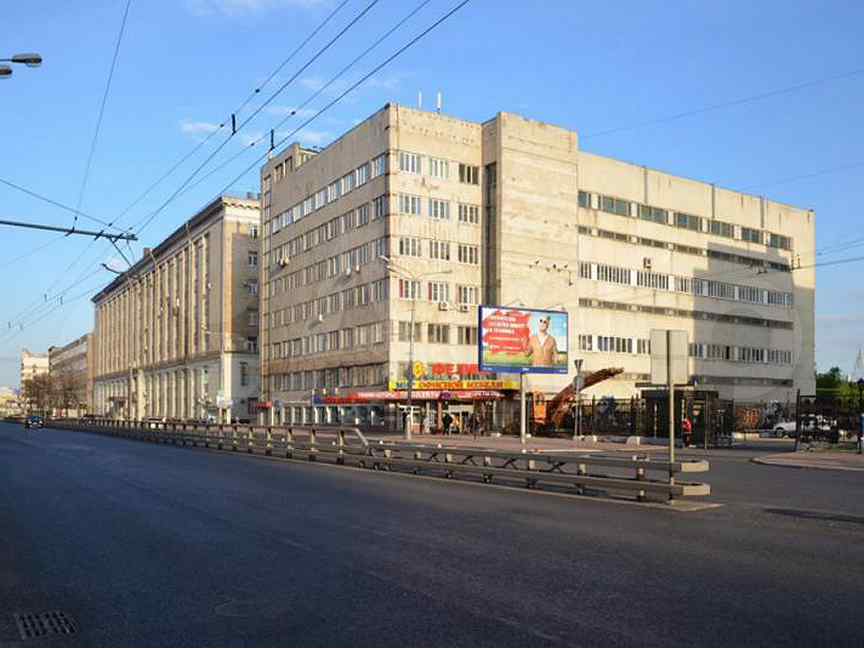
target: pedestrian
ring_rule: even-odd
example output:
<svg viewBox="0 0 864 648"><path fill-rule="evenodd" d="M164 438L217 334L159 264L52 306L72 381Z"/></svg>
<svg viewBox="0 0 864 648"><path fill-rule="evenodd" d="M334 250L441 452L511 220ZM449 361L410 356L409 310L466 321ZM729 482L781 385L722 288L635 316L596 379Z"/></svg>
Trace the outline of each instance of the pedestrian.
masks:
<svg viewBox="0 0 864 648"><path fill-rule="evenodd" d="M451 425L453 422L453 418L449 412L445 412L445 413L442 419L443 427L443 431L446 436L450 434Z"/></svg>
<svg viewBox="0 0 864 648"><path fill-rule="evenodd" d="M690 447L692 443L692 424L689 418L685 416L682 422L682 429L683 443L684 447Z"/></svg>
<svg viewBox="0 0 864 648"><path fill-rule="evenodd" d="M472 412L469 417L468 421L469 431L476 440L478 429L478 417Z"/></svg>

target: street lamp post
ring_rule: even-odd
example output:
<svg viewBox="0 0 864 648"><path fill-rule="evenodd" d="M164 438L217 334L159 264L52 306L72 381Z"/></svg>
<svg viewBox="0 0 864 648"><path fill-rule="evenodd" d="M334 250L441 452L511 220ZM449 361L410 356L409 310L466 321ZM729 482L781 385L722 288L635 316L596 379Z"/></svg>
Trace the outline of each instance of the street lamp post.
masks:
<svg viewBox="0 0 864 648"><path fill-rule="evenodd" d="M579 358L574 360L575 372L573 383L575 394L574 430L574 441L578 439L581 435L581 391L583 383L583 379L581 373L583 359Z"/></svg>
<svg viewBox="0 0 864 648"><path fill-rule="evenodd" d="M398 267L389 257L382 255L378 257L385 265L386 269L401 277L408 279L411 283L409 287L409 296L411 300L411 314L409 336L409 352L406 401L407 413L405 431L405 441L412 441L412 429L414 420L412 403L414 370L414 338L416 303L417 296L414 289L414 282L431 276L452 274L452 270L436 271L425 273L413 273L406 269Z"/></svg>
<svg viewBox="0 0 864 648"><path fill-rule="evenodd" d="M27 53L23 54L18 54L14 55L10 58L0 58L0 79L4 78L8 78L12 75L13 71L12 67L4 63L22 64L31 67L39 67L42 63L42 56L36 53Z"/></svg>
<svg viewBox="0 0 864 648"><path fill-rule="evenodd" d="M859 395L859 412L857 453L861 455L864 450L864 377L858 379L857 384Z"/></svg>

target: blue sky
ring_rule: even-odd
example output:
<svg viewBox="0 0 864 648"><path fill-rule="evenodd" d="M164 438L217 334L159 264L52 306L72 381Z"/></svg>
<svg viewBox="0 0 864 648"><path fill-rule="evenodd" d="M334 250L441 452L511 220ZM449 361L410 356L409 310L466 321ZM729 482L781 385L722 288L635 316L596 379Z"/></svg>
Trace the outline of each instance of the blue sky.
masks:
<svg viewBox="0 0 864 648"><path fill-rule="evenodd" d="M864 68L864 51L860 39L864 5L854 2L635 2L595 3L474 1L301 134L305 143L324 144L390 100L415 105L418 89L429 103L437 90L443 91L445 112L471 120L485 120L503 109L580 131L584 149L817 210L817 246L864 236L856 222L864 178L863 74L696 116L594 137L589 135ZM238 105L338 3L333 0L133 0L82 209L94 217L111 220ZM0 176L75 206L125 0L30 1L5 5L0 30L0 58L19 51L40 51L46 59L41 69L16 68L13 78L0 82ZM92 307L86 296L111 277L97 265L118 256L104 243L4 228L0 230L0 269L5 279L0 311L0 384L16 384L20 348L43 351L50 345L65 343L92 328ZM817 279L817 365L850 368L857 346L864 344L864 284L858 278L864 263L820 268ZM266 133L285 114L412 8L415 2L381 0L366 17L229 143L214 164L239 151L248 139ZM133 252L155 243L215 195L255 158L253 151L176 200L147 227ZM456 3L434 0L347 75L355 80ZM0 217L69 225L71 215L0 185ZM368 2L351 0L332 22L263 92L274 89ZM196 166L191 161L127 214L121 224L138 223L165 200ZM53 305L62 291L65 304L42 319L45 292ZM234 185L234 191L257 190L255 172ZM784 180L850 165L848 169L795 181ZM8 331L8 321L24 321L24 331ZM860 256L863 246L832 257ZM325 95L309 107L316 108L328 101Z"/></svg>

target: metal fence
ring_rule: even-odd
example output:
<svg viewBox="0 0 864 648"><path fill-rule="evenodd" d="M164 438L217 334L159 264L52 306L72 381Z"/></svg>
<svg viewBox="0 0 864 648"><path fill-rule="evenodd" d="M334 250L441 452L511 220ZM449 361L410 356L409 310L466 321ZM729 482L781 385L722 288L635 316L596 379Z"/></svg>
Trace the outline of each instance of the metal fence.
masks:
<svg viewBox="0 0 864 648"><path fill-rule="evenodd" d="M395 471L436 476L452 479L457 477L507 485L520 485L530 489L543 487L583 494L625 495L640 501L655 499L673 501L678 498L710 495L710 484L676 479L676 475L707 472L710 464L703 460L665 461L637 455L622 457L585 453L511 452L391 442L370 442L356 427L287 427L240 425L204 425L91 419L86 421L51 421L49 427L100 433L137 440L311 461L325 461L375 470Z"/></svg>

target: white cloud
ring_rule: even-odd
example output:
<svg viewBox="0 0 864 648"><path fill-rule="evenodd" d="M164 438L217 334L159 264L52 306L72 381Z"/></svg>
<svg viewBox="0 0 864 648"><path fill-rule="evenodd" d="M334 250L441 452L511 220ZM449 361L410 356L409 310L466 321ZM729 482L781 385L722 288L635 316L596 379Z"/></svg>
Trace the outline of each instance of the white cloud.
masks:
<svg viewBox="0 0 864 648"><path fill-rule="evenodd" d="M274 106L268 106L265 110L272 115L285 117L293 114L295 117L303 119L313 116L316 112L315 110L303 108L302 110L291 106L284 106L276 105Z"/></svg>
<svg viewBox="0 0 864 648"><path fill-rule="evenodd" d="M200 16L213 15L221 15L230 17L243 16L262 12L291 7L304 8L311 8L322 4L325 0L186 0L187 10L194 15Z"/></svg>
<svg viewBox="0 0 864 648"><path fill-rule="evenodd" d="M181 130L184 134L195 135L209 134L218 130L221 127L217 124L201 121L192 121L184 120L180 125Z"/></svg>

